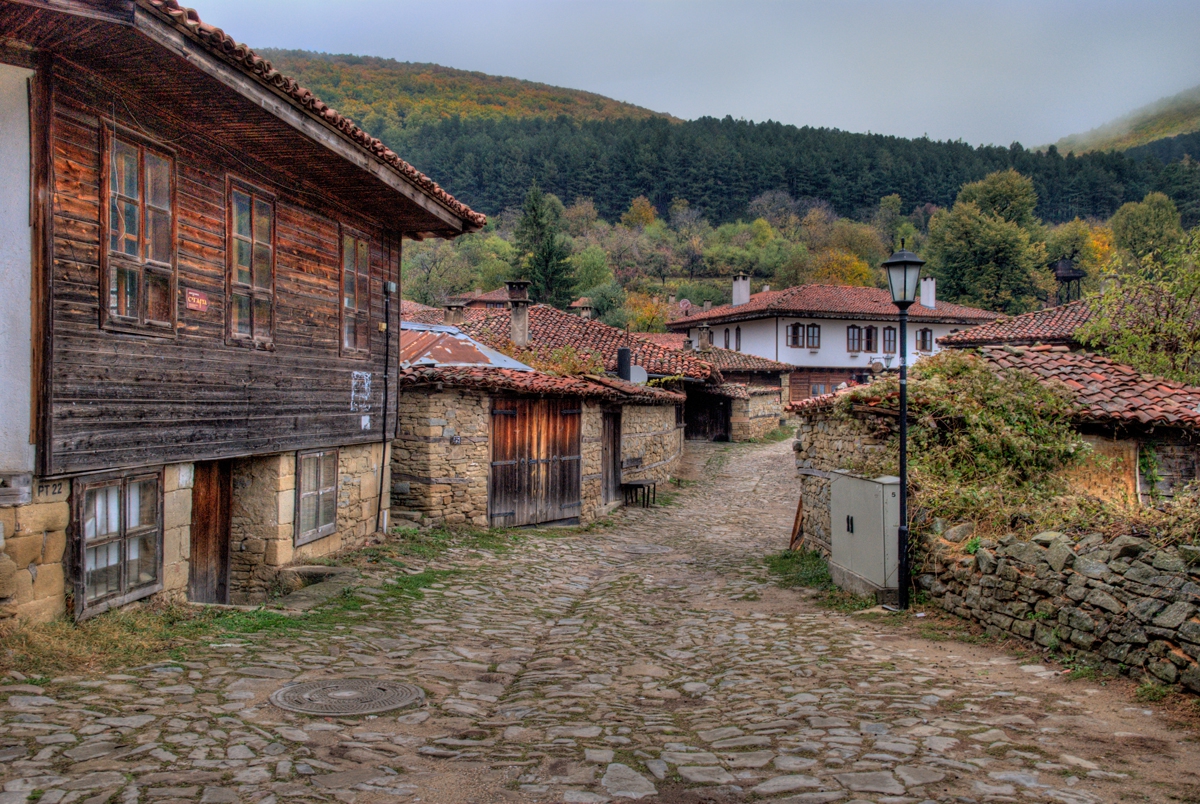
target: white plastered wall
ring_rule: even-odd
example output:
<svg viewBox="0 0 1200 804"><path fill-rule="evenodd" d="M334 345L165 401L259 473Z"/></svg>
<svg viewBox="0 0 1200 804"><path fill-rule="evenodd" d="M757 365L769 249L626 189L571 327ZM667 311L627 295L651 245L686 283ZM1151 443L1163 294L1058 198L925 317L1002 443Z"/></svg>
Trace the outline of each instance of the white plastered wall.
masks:
<svg viewBox="0 0 1200 804"><path fill-rule="evenodd" d="M34 74L31 70L0 63L0 472L28 472L33 470L34 449L30 442L31 394L31 290L32 284L30 196L30 135L28 79Z"/></svg>

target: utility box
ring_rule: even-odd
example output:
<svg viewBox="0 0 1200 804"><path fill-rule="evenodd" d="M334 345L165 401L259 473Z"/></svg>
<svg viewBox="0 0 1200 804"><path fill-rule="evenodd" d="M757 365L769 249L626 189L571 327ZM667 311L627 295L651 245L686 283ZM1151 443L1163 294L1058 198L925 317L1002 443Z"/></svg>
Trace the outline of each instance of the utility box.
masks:
<svg viewBox="0 0 1200 804"><path fill-rule="evenodd" d="M830 568L832 579L840 588L862 595L874 595L880 603L892 603L898 597L899 579L899 556L898 543L900 492L900 479L891 475L870 479L841 471L830 472L831 557Z"/></svg>

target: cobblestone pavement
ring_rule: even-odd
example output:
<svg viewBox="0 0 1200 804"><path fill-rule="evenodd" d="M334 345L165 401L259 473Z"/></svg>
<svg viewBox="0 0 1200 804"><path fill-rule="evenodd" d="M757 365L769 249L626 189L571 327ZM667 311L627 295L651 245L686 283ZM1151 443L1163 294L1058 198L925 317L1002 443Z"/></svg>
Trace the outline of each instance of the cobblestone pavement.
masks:
<svg viewBox="0 0 1200 804"><path fill-rule="evenodd" d="M986 647L917 639L910 630L814 608L802 594L769 586L760 557L785 545L797 490L787 443L763 446L691 445L688 470L709 481L689 487L669 506L619 512L612 526L581 533L537 534L503 556L448 553L435 566L460 568L405 611L379 594L383 577L367 578L365 614L326 631L206 643L181 660L100 677L58 679L43 688L6 679L0 690L0 804L38 800L43 804L165 802L510 802L694 801L853 802L989 801L1082 802L1196 800L1196 743L1098 682L1070 682ZM315 718L277 710L266 697L286 682L333 678L393 679L418 684L429 694L421 709L357 718Z"/></svg>

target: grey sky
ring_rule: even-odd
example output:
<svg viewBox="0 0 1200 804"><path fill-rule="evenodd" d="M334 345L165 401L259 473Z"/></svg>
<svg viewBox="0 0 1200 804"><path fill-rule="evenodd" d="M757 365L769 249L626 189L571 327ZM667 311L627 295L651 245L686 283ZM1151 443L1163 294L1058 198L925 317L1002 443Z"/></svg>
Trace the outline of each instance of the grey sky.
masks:
<svg viewBox="0 0 1200 804"><path fill-rule="evenodd" d="M836 0L783 2L679 0L422 0L183 0L196 3L202 18L254 47L276 46L372 55L439 64L588 90L688 119L708 114L789 123L1006 145L1015 140L1032 146L1092 128L1149 102L1200 84L1200 2L1189 0L1064 1Z"/></svg>

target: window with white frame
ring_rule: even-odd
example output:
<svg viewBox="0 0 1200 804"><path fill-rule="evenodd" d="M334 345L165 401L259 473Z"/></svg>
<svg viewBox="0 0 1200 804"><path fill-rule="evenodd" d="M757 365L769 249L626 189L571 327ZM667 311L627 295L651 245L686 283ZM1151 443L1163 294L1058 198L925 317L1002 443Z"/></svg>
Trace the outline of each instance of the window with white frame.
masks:
<svg viewBox="0 0 1200 804"><path fill-rule="evenodd" d="M338 449L325 450L299 453L297 457L297 510L294 542L297 546L317 540L331 534L336 531L338 472Z"/></svg>
<svg viewBox="0 0 1200 804"><path fill-rule="evenodd" d="M161 589L161 561L162 507L160 473L153 472L75 481L77 506L75 527L78 535L76 594L76 613L94 613L149 595Z"/></svg>

